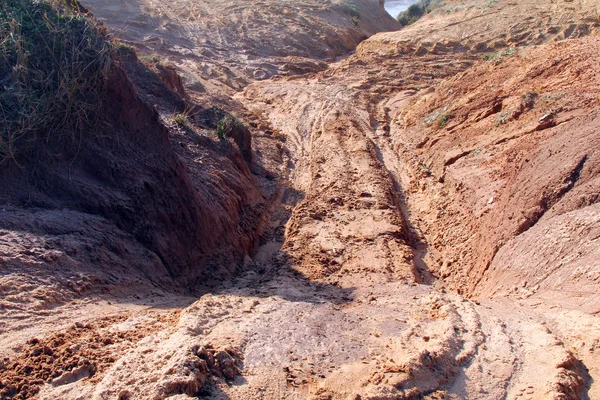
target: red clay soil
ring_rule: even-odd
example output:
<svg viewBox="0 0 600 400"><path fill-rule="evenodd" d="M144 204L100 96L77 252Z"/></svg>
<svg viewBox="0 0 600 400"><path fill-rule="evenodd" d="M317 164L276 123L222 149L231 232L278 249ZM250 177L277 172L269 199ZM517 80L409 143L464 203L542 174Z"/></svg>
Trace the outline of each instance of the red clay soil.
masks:
<svg viewBox="0 0 600 400"><path fill-rule="evenodd" d="M90 8L123 39L148 53L137 58L129 48L121 47L110 77L101 135L83 143L76 159L63 149L31 173L10 169L0 171L2 202L0 217L0 355L0 397L131 399L416 399L600 399L599 321L600 265L600 69L598 65L600 16L597 2L448 0L408 28L377 34L359 43L366 35L398 28L376 1L357 0L358 17L345 1L251 2L233 0L216 3L176 0L167 7L156 2L127 0L116 5L90 0ZM246 126L220 140L216 132L230 111ZM356 47L356 52L341 60L333 59Z"/></svg>

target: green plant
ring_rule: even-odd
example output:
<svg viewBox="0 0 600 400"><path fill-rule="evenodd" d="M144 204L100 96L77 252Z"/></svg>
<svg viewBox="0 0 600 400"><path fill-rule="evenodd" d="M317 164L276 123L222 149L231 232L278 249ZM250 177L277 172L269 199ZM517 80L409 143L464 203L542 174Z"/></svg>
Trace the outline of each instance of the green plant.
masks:
<svg viewBox="0 0 600 400"><path fill-rule="evenodd" d="M515 55L516 53L516 49L511 47L505 50L501 50L496 52L489 53L482 55L483 59L492 61L497 64L501 63L503 61L504 57L511 57Z"/></svg>
<svg viewBox="0 0 600 400"><path fill-rule="evenodd" d="M196 119L200 112L197 108L196 110L193 108L185 107L184 112L176 112L166 119L170 121L187 130L193 130L193 125L195 125L198 119Z"/></svg>
<svg viewBox="0 0 600 400"><path fill-rule="evenodd" d="M124 57L125 57L138 54L137 53L136 48L130 45L129 45L122 42L117 42L115 45L115 50L119 56Z"/></svg>
<svg viewBox="0 0 600 400"><path fill-rule="evenodd" d="M88 130L93 123L93 118L101 104L104 85L111 62L112 44L106 39L106 32L63 1L35 0L3 0L0 4L0 89L0 142L0 162L24 153L43 141L74 141L79 134Z"/></svg>
<svg viewBox="0 0 600 400"><path fill-rule="evenodd" d="M509 110L505 110L497 116L495 122L495 126L500 126L500 125L508 123L508 122L512 117L512 112Z"/></svg>
<svg viewBox="0 0 600 400"><path fill-rule="evenodd" d="M537 92L530 90L527 93L522 96L522 103L524 108L529 110L534 108L539 95Z"/></svg>
<svg viewBox="0 0 600 400"><path fill-rule="evenodd" d="M138 59L141 61L145 62L149 62L156 63L160 61L161 61L161 57L159 55L155 54L141 54L143 55L139 55Z"/></svg>
<svg viewBox="0 0 600 400"><path fill-rule="evenodd" d="M399 14L397 17L398 22L403 26L406 26L412 24L418 20L426 14L432 12L435 8L443 6L445 4L440 0L421 0L409 6L407 10Z"/></svg>
<svg viewBox="0 0 600 400"><path fill-rule="evenodd" d="M448 123L452 116L451 114L443 114L439 117L438 122L438 126L441 127L445 127Z"/></svg>
<svg viewBox="0 0 600 400"><path fill-rule="evenodd" d="M431 126L436 120L439 126L441 127L445 126L452 117L452 113L447 113L449 106L447 105L437 110L425 117L423 123L427 126Z"/></svg>
<svg viewBox="0 0 600 400"><path fill-rule="evenodd" d="M224 121L226 120L222 120L218 122L216 129L216 135L221 139L225 138L225 137L228 132L228 127L226 122Z"/></svg>
<svg viewBox="0 0 600 400"><path fill-rule="evenodd" d="M476 7L482 9L487 8L491 8L499 1L497 0L487 0L485 4L479 5Z"/></svg>
<svg viewBox="0 0 600 400"><path fill-rule="evenodd" d="M172 118L174 122L183 127L183 126L187 126L189 123L188 115L185 113L175 113Z"/></svg>
<svg viewBox="0 0 600 400"><path fill-rule="evenodd" d="M239 127L242 125L240 121L234 117L230 115L226 115L225 117L220 120L217 124L216 129L216 135L221 139L226 138L234 129Z"/></svg>
<svg viewBox="0 0 600 400"><path fill-rule="evenodd" d="M357 8L355 4L351 3L346 3L344 4L345 10L345 12L351 16L352 17L358 19L360 19L360 13Z"/></svg>

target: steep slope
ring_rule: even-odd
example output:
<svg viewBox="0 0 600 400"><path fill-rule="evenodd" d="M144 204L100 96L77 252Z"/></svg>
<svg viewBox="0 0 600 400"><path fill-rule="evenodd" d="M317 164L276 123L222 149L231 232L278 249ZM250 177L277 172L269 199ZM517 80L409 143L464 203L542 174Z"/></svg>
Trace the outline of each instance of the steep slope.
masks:
<svg viewBox="0 0 600 400"><path fill-rule="evenodd" d="M398 24L386 13L377 1L363 0L350 2L341 0L308 0L289 2L275 0L257 1L238 0L225 2L178 0L167 3L149 0L128 0L117 4L104 0L87 0L82 2L121 39L136 45L145 52L156 52L177 64L187 83L201 92L205 91L221 99L225 99L254 80L263 80L275 75L290 75L318 71L327 67L326 61L330 61L351 51L365 38L377 32L398 29Z"/></svg>
<svg viewBox="0 0 600 400"><path fill-rule="evenodd" d="M426 54L483 53L503 50L510 47L537 45L549 42L598 34L598 3L593 0L584 0L576 2L524 1L512 2L493 0L484 2L477 0L450 0L442 2L432 2L432 11L424 16L418 23L404 28L400 34L391 33L378 35L377 40L364 42L361 49L368 49L372 44L378 53L387 51L391 54L411 54L422 55Z"/></svg>
<svg viewBox="0 0 600 400"><path fill-rule="evenodd" d="M16 30L6 37L3 62L15 64L3 69L0 79L7 89L2 98L2 163L0 167L1 206L0 221L0 325L3 355L18 351L33 335L62 328L74 320L87 317L85 311L70 313L75 309L96 303L102 297L124 302L147 296L196 293L212 279L230 275L255 248L260 222L267 200L259 184L261 177L252 175L234 140L188 132L187 139L205 167L190 177L190 169L172 146L181 147L143 91L136 89L124 70L139 62L134 56L126 66L115 51L109 55L106 71L99 71L99 104L85 113L80 125L65 123L57 128L42 123L53 119L33 114L43 108L44 93L34 85L32 76L50 82L56 75L61 79L59 87L80 83L69 99L92 102L91 95L81 100L74 97L94 65L81 63L80 69L66 70L64 59L76 60L79 51L95 54L91 46L83 48L95 38L107 49L111 46L100 27L70 9L45 4L12 2L2 6L2 12L10 16ZM19 109L23 114L32 107L31 120L43 122L16 135L8 113L13 100L10 94L31 83ZM28 393L3 379L0 388L2 399ZM157 88L177 99L177 95L158 77L146 70L146 82L154 80ZM13 58L11 45L13 38L27 54L26 58ZM52 103L61 104L62 98L50 92ZM55 58L51 61L40 58L48 52ZM37 66L47 62L48 75ZM28 104L26 100L42 98L39 103ZM78 82L66 80L71 71ZM44 47L44 41L52 41L54 47ZM173 108L185 102L179 97ZM41 26L50 27L45 37ZM70 119L80 117L73 112Z"/></svg>
<svg viewBox="0 0 600 400"><path fill-rule="evenodd" d="M464 284L467 292L487 293L535 287L544 280L553 291L565 284L564 291L571 292L578 286L583 293L597 291L586 285L596 286L595 263L582 261L592 254L587 248L594 240L594 235L585 237L583 225L593 228L594 219L584 215L595 214L593 206L598 197L596 148L598 139L598 81L594 60L598 50L597 38L586 38L533 49L524 49L480 63L469 71L445 82L433 92L413 100L414 108L401 112L397 120L399 125L410 125L403 136L421 144L421 162L428 167L434 179L443 180L449 191L447 196L459 199L460 207L448 206L446 214L426 224L442 240L430 242L439 248L447 247L442 257L455 263L446 265L440 273ZM487 277L488 270L510 274L523 251L527 252L527 272L516 280L503 276ZM560 216L571 212L569 220L579 220L577 210L581 210L585 219L571 227ZM576 257L573 261L582 269L577 277L573 264L567 265L564 258ZM449 227L462 221L461 232L455 232ZM565 244L572 241L561 257L558 252ZM527 251L517 243L528 239ZM597 311L597 305L588 304L588 311ZM423 129L421 120L432 126ZM493 257L500 250L499 259ZM568 277L559 278L565 272ZM446 118L442 127L441 118Z"/></svg>

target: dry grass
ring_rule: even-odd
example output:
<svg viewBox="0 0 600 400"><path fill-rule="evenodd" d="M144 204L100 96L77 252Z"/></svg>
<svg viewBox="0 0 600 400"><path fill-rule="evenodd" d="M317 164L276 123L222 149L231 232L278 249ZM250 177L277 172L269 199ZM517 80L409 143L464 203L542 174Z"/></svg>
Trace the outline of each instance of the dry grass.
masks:
<svg viewBox="0 0 600 400"><path fill-rule="evenodd" d="M101 103L104 85L111 60L112 45L107 39L103 30L71 6L67 6L64 1L3 0L0 4L0 90L0 163L10 159L15 160L43 141L73 141L89 128Z"/></svg>

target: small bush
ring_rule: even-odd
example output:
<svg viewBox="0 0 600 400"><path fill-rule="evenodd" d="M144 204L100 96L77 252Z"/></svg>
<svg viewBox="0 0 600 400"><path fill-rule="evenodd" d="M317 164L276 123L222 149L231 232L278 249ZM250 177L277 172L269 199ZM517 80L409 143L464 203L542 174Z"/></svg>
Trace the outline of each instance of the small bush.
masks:
<svg viewBox="0 0 600 400"><path fill-rule="evenodd" d="M416 3L411 5L407 10L399 14L397 18L398 22L403 26L407 26L414 23L426 14L431 12L435 7L443 6L443 2L440 0L421 0Z"/></svg>
<svg viewBox="0 0 600 400"><path fill-rule="evenodd" d="M491 8L499 1L497 0L486 0L488 1L484 4L479 6L478 8Z"/></svg>
<svg viewBox="0 0 600 400"><path fill-rule="evenodd" d="M161 61L161 57L157 54L143 54L138 56L139 60L143 62L153 63L157 63Z"/></svg>
<svg viewBox="0 0 600 400"><path fill-rule="evenodd" d="M525 109L529 110L534 108L539 95L537 92L529 90L526 94L522 96L522 102L524 109Z"/></svg>
<svg viewBox="0 0 600 400"><path fill-rule="evenodd" d="M188 116L184 113L178 113L173 115L173 121L179 125L180 126L184 127L188 125L189 123Z"/></svg>
<svg viewBox="0 0 600 400"><path fill-rule="evenodd" d="M512 119L512 115L511 117L512 112L509 110L505 110L497 116L495 122L495 126L497 127L501 125L506 124Z"/></svg>
<svg viewBox="0 0 600 400"><path fill-rule="evenodd" d="M415 18L419 18L423 16L425 13L425 11L422 5L417 4L413 4L406 10L407 14Z"/></svg>
<svg viewBox="0 0 600 400"><path fill-rule="evenodd" d="M0 5L0 92L0 162L33 147L34 143L44 140L73 140L77 134L89 127L91 119L101 104L106 75L110 67L112 46L105 36L105 32L77 11L59 1L37 0L1 0Z"/></svg>
<svg viewBox="0 0 600 400"><path fill-rule="evenodd" d="M222 120L217 123L216 133L217 137L221 138L221 139L225 138L226 135L228 130L228 127L225 121L226 120Z"/></svg>
<svg viewBox="0 0 600 400"><path fill-rule="evenodd" d="M352 21L355 25L358 25L360 18L360 13L358 9L354 3L350 2L347 2L343 3L337 4L333 7L336 11L341 12L350 16Z"/></svg>
<svg viewBox="0 0 600 400"><path fill-rule="evenodd" d="M216 132L217 137L221 139L225 138L236 128L241 127L242 123L234 117L230 115L227 115L217 123Z"/></svg>
<svg viewBox="0 0 600 400"><path fill-rule="evenodd" d="M447 125L449 121L452 117L452 115L448 114L443 114L439 117L438 122L438 126L440 127L444 127Z"/></svg>
<svg viewBox="0 0 600 400"><path fill-rule="evenodd" d="M345 12L351 16L352 17L358 19L360 18L360 13L357 8L355 4L351 3L346 3L345 6Z"/></svg>

